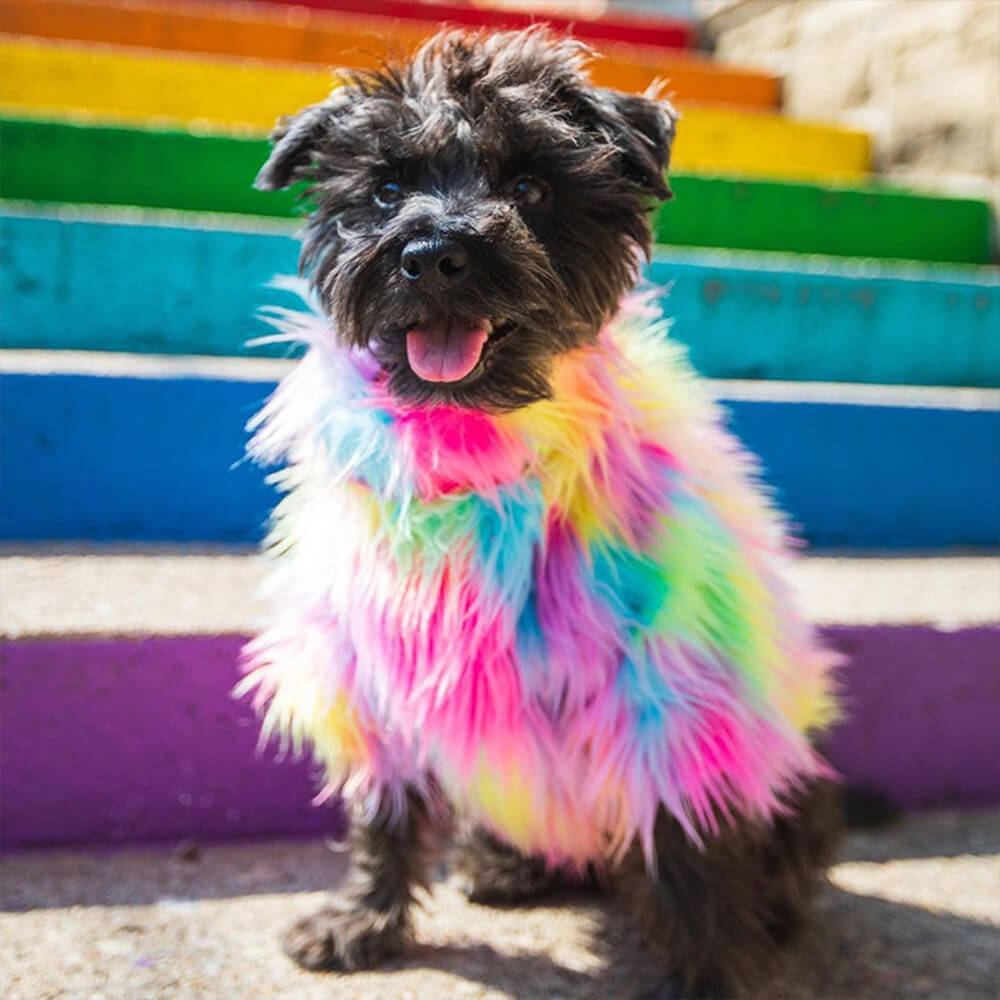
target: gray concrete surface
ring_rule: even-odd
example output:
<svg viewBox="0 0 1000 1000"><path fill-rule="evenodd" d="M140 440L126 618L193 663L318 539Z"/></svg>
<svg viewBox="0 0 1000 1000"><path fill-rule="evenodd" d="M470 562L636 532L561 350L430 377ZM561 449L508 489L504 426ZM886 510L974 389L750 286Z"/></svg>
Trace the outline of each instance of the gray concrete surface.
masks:
<svg viewBox="0 0 1000 1000"><path fill-rule="evenodd" d="M83 550L33 548L0 550L0 636L96 634L200 634L251 631L258 626L266 608L256 599L263 575L263 560L246 550L148 548ZM817 625L926 624L949 629L1000 622L1000 557L983 555L938 557L811 557L800 560L792 568L792 581L800 593L805 612Z"/></svg>
<svg viewBox="0 0 1000 1000"><path fill-rule="evenodd" d="M115 853L34 853L0 859L0 993L11 1000L154 998L240 998L434 1000L453 997L602 1000L629 996L655 972L608 901L592 896L567 896L524 908L492 909L466 904L452 881L440 881L418 916L419 943L407 957L386 970L347 976L305 974L281 955L275 936L290 920L314 908L345 867L344 857L316 841ZM756 998L866 998L892 1000L983 1000L996 997L1000 986L1000 811L918 816L881 831L855 832L846 840L807 936Z"/></svg>

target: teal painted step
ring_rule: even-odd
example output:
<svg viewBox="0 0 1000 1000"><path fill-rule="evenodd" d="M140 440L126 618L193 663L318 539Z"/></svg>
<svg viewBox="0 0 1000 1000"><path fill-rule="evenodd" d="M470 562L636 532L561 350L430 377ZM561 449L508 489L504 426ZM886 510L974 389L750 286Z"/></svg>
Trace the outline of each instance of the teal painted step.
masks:
<svg viewBox="0 0 1000 1000"><path fill-rule="evenodd" d="M932 196L879 186L852 188L674 174L670 181L677 197L658 211L655 226L657 239L662 243L965 263L988 263L994 258L992 212L985 201ZM288 217L294 212L295 197L287 192L262 193L252 189L252 180L268 152L267 141L226 136L0 118L0 145L4 150L4 168L0 175L0 197L41 202L108 204Z"/></svg>
<svg viewBox="0 0 1000 1000"><path fill-rule="evenodd" d="M1000 387L1000 275L989 269L966 270L925 267L843 266L830 259L817 261L776 255L690 253L686 255L658 253L647 271L654 284L672 289L663 301L666 313L675 317L674 334L689 347L694 367L711 377L915 385Z"/></svg>
<svg viewBox="0 0 1000 1000"><path fill-rule="evenodd" d="M648 273L663 290L664 310L674 318L673 335L689 346L696 368L712 377L1000 387L1000 279L992 269L890 268L771 256L680 252L658 254ZM282 294L263 286L276 275L294 272L299 244L284 232L264 231L253 222L247 229L201 229L188 225L82 221L10 215L3 219L0 252L0 327L6 347L209 354L276 354L286 349L245 348L245 341L264 332L253 316L260 304L282 302Z"/></svg>

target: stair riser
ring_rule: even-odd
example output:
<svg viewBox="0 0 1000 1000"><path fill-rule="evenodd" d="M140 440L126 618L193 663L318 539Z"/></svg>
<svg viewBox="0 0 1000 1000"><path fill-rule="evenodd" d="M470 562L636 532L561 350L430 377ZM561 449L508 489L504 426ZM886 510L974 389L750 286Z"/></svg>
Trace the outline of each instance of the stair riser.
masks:
<svg viewBox="0 0 1000 1000"><path fill-rule="evenodd" d="M985 264L995 260L993 212L987 203L970 199L940 198L881 187L833 188L814 185L681 175L670 177L675 199L663 205L655 215L654 232L658 243L724 248L961 263Z"/></svg>
<svg viewBox="0 0 1000 1000"><path fill-rule="evenodd" d="M18 540L71 539L237 542L256 540L275 497L260 471L244 460L245 424L273 388L273 382L199 378L156 378L10 374L0 377L0 524L3 538ZM812 545L907 549L1000 544L1000 464L990 460L1000 439L1000 411L834 403L735 400L728 403L734 430L761 459L780 502Z"/></svg>
<svg viewBox="0 0 1000 1000"><path fill-rule="evenodd" d="M671 185L676 197L656 214L655 233L660 243L965 263L988 263L993 258L991 209L985 202L924 196L876 188L830 188L799 184L700 177L672 172ZM0 197L42 202L124 205L284 217L292 216L296 198L289 192L258 192L251 184L269 149L266 140L150 130L75 125L17 119L0 119L0 144L4 149L4 169L0 177Z"/></svg>
<svg viewBox="0 0 1000 1000"><path fill-rule="evenodd" d="M1000 284L992 272L927 271L852 276L851 271L783 271L763 260L758 268L715 263L715 258L661 254L649 271L654 282L664 287L664 312L674 318L672 335L690 347L695 367L708 377L1000 387ZM5 347L228 355L285 354L286 348L245 349L246 341L267 331L253 316L261 305L284 301L281 294L264 286L275 276L296 271L299 243L285 234L87 222L10 216L0 221L0 327Z"/></svg>
<svg viewBox="0 0 1000 1000"><path fill-rule="evenodd" d="M4 848L44 844L119 843L186 838L211 839L339 833L341 820L337 810L310 808L315 772L309 764L274 761L274 748L256 753L258 724L246 702L235 702L229 694L238 677L239 635L149 639L65 639L4 642L1 647L4 675L3 782L0 786L0 818ZM845 696L851 715L829 740L829 757L847 781L875 786L908 808L1000 804L1000 762L992 739L1000 707L995 667L1000 657L1000 627L941 632L926 627L875 627L826 628L827 640L853 657L844 671Z"/></svg>
<svg viewBox="0 0 1000 1000"><path fill-rule="evenodd" d="M341 13L356 13L410 20L428 20L473 28L526 27L539 21L538 13L516 9L442 2L414 4L411 0L298 0L277 0L278 4L302 6L317 10ZM551 12L544 19L560 30L572 31L579 37L660 46L670 48L691 48L695 41L694 27L685 20L661 17L643 18L606 16L597 19L560 17Z"/></svg>
<svg viewBox="0 0 1000 1000"><path fill-rule="evenodd" d="M5 849L41 844L115 844L186 838L227 839L325 834L340 829L339 811L310 805L316 790L309 765L278 762L274 746L258 752L259 725L249 705L232 700L230 691L238 679L239 651L245 639L235 636L3 642L4 722L2 741L5 780L0 787L0 841Z"/></svg>

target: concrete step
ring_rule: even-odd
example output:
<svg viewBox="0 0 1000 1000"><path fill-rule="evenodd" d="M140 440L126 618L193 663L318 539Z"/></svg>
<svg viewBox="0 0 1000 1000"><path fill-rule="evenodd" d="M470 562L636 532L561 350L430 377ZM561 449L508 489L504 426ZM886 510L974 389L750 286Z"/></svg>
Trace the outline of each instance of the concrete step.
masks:
<svg viewBox="0 0 1000 1000"><path fill-rule="evenodd" d="M598 1000L632 995L639 984L656 981L654 965L627 926L618 907L607 897L570 894L515 908L489 908L465 903L454 880L437 880L416 914L417 944L407 956L380 971L343 976L306 974L281 955L277 938L290 922L319 908L325 892L343 878L347 859L317 841L226 846L184 845L181 850L18 854L0 860L5 904L0 923L5 945L5 995L12 1000L35 1000L39 997L196 997L200 1000L264 999L275 1000L478 997L484 1000L537 1000L564 997ZM1000 812L912 816L894 828L848 836L818 900L816 917L776 978L761 987L755 999L821 1000L850 997L908 1000L919 997L979 1000L992 994L1000 969L996 945L1000 915L997 868L1000 858Z"/></svg>
<svg viewBox="0 0 1000 1000"><path fill-rule="evenodd" d="M234 634L248 633L259 625L266 610L258 595L266 573L266 561L252 548L169 546L96 546L84 544L52 546L22 545L0 547L0 582L4 595L0 635L14 639L41 639L68 635L83 638ZM810 620L821 626L924 626L946 632L1000 623L1000 555L901 556L854 556L838 555L806 556L791 566L791 581ZM93 580L101 580L100 592L94 593Z"/></svg>
<svg viewBox="0 0 1000 1000"><path fill-rule="evenodd" d="M443 21L457 26L458 20L434 17L434 8L417 8L423 19L402 17L361 7L352 12L299 9L292 18L286 9L269 5L144 2L126 6L106 0L8 0L0 10L0 32L46 39L249 58L308 66L376 68L384 56L398 58L438 31ZM671 92L679 102L720 103L739 107L776 108L780 105L780 81L772 74L747 68L725 66L677 46L683 40L684 26L626 22L628 30L615 37L623 22L557 19L556 29L589 39L602 53L592 66L593 79L600 85L641 92L656 79L669 79ZM484 21L489 13L463 7L457 9Z"/></svg>
<svg viewBox="0 0 1000 1000"><path fill-rule="evenodd" d="M245 460L246 423L271 392L283 364L256 359L117 356L110 354L0 351L0 536L9 540L61 540L242 542L256 539L276 498L263 473ZM762 460L766 480L805 540L814 546L909 549L1000 544L1000 464L986 460L1000 439L1000 392L988 390L819 385L782 382L725 382L714 386L739 437Z"/></svg>
<svg viewBox="0 0 1000 1000"><path fill-rule="evenodd" d="M660 249L647 273L662 290L663 311L673 318L672 335L690 347L695 367L708 377L1000 387L1000 277L993 268L952 267L791 256ZM91 208L44 211L39 206L6 204L0 211L3 242L0 276L0 323L5 347L201 354L287 354L288 346L245 349L246 341L267 330L253 319L259 306L293 300L267 286L275 275L295 273L300 246L286 223L254 217L188 215Z"/></svg>
<svg viewBox="0 0 1000 1000"><path fill-rule="evenodd" d="M840 186L702 176L672 171L670 183L676 197L658 211L654 225L658 243L979 264L991 263L994 255L992 210L986 201L935 196L881 186ZM4 149L4 169L0 177L0 197L35 202L117 205L286 217L302 212L293 192L256 192L251 182L268 154L268 142L260 138L0 117L0 142ZM144 168L150 161L160 165L156 172ZM117 9L142 13L144 7ZM67 8L86 7L74 1Z"/></svg>
<svg viewBox="0 0 1000 1000"><path fill-rule="evenodd" d="M283 64L152 52L148 50L44 41L7 35L0 40L0 58L5 66L0 82L0 111L22 117L95 120L110 119L111 123L146 126L171 124L220 131L236 129L248 134L265 135L278 117L325 98L332 84L328 70ZM671 158L676 169L712 170L764 177L846 179L862 177L870 167L870 143L866 134L846 128L788 120L774 114L704 105L686 106L684 122Z"/></svg>
<svg viewBox="0 0 1000 1000"><path fill-rule="evenodd" d="M311 807L313 771L307 764L274 760L274 750L257 751L258 724L247 702L233 700L241 647L264 617L255 597L263 569L258 557L248 551L51 549L8 550L0 558L0 590L5 595L0 647L3 675L0 841L8 846L64 843L125 843L194 836L203 839L316 834L337 826L336 814ZM1000 711L1000 556L908 559L806 559L794 573L808 611L831 645L848 655L841 682L849 718L831 734L826 752L847 780L878 788L907 808L1000 804L1000 759L995 752L994 721Z"/></svg>

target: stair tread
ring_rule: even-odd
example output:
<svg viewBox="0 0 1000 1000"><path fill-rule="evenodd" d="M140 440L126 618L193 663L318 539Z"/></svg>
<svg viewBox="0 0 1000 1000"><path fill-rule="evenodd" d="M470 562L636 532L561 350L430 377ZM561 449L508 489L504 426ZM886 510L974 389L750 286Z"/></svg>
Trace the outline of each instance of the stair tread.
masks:
<svg viewBox="0 0 1000 1000"><path fill-rule="evenodd" d="M257 597L267 567L264 558L251 551L152 547L126 548L8 547L0 549L0 587L5 596L0 634L15 638L48 636L159 635L250 633L261 624L267 608ZM951 555L916 557L805 556L791 566L790 577L811 620L820 625L929 625L947 629L1000 623L1000 555Z"/></svg>
<svg viewBox="0 0 1000 1000"><path fill-rule="evenodd" d="M455 881L435 880L433 900L414 914L421 951L387 971L355 972L341 994L340 980L300 970L278 953L277 936L289 923L316 909L347 872L347 858L315 835L308 841L281 840L227 845L168 844L159 850L21 852L2 861L10 912L1 917L8 948L17 958L17 995L197 996L203 1000L227 1000L234 996L265 996L279 1000L317 1000L345 994L364 1000L380 997L531 996L570 995L585 1000L631 995L637 981L658 972L637 938L619 932L621 909L605 897L543 900L528 907L489 909L465 903ZM817 900L817 919L791 951L778 979L753 994L752 1000L779 995L816 998L877 996L891 1000L931 994L958 1000L981 1000L995 992L996 926L1000 919L995 882L1000 809L913 815L883 830L849 832ZM608 942L595 933L595 926L615 928L609 963Z"/></svg>
<svg viewBox="0 0 1000 1000"><path fill-rule="evenodd" d="M39 375L79 375L118 378L169 379L210 379L226 381L259 382L277 381L291 370L295 361L282 359L205 355L136 353L95 350L13 349L0 347L0 374ZM715 398L729 401L795 403L851 404L861 406L902 407L959 410L1000 411L1000 389L975 387L889 385L882 384L743 379L705 378Z"/></svg>

